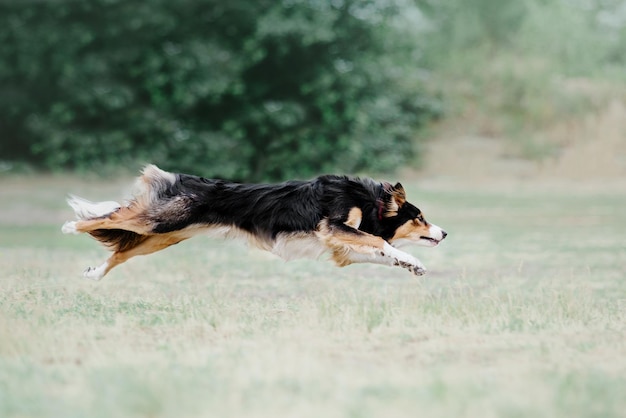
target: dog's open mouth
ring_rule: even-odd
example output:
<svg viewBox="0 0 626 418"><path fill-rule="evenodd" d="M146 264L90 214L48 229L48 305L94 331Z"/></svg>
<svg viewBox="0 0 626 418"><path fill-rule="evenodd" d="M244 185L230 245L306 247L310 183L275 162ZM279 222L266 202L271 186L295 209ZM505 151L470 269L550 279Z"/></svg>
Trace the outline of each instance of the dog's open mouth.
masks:
<svg viewBox="0 0 626 418"><path fill-rule="evenodd" d="M440 240L435 239L430 237L422 236L420 236L421 241L422 240L431 242L434 245L436 245L440 243Z"/></svg>

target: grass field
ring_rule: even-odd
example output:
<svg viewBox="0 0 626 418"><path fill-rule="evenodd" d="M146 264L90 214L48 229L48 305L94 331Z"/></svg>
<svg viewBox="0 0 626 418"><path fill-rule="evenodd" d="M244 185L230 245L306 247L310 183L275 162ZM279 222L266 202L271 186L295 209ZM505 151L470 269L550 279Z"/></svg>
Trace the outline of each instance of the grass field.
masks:
<svg viewBox="0 0 626 418"><path fill-rule="evenodd" d="M62 199L68 191L96 199L116 198L121 187L55 177L46 179L0 178L0 417L440 417L626 417L626 193L608 189L538 188L526 187L474 190L464 187L407 186L409 196L433 222L447 229L450 237L438 248L410 248L430 269L426 276L416 279L404 270L365 265L336 268L326 261L282 261L243 244L199 238L181 244L156 255L137 258L117 268L100 283L81 279L82 269L101 262L107 253L88 237L62 236L59 226L73 215Z"/></svg>

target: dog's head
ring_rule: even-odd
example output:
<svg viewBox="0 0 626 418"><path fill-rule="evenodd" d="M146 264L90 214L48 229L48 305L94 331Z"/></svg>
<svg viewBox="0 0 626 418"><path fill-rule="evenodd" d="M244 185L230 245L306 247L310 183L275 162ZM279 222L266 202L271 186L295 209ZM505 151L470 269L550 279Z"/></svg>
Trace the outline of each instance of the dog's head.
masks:
<svg viewBox="0 0 626 418"><path fill-rule="evenodd" d="M398 183L394 186L388 183L383 185L384 193L381 210L382 220L387 226L387 241L395 247L410 244L414 244L424 246L436 246L448 235L445 231L439 227L426 221L421 211L412 204L406 201L406 194L402 185Z"/></svg>

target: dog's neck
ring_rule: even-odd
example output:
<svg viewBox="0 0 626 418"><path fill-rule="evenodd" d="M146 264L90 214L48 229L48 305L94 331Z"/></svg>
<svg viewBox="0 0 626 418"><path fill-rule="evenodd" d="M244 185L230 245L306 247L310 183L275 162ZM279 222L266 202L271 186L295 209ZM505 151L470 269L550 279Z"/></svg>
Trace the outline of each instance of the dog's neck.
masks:
<svg viewBox="0 0 626 418"><path fill-rule="evenodd" d="M385 208L385 194L388 194L390 189L393 188L391 184L387 182L382 182L378 196L376 201L377 205L377 217L379 221L382 221Z"/></svg>

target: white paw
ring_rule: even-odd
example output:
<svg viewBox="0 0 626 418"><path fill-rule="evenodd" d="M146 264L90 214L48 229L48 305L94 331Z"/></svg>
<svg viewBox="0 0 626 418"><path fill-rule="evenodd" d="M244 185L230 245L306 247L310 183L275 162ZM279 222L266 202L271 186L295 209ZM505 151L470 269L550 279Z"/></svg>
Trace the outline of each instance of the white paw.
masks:
<svg viewBox="0 0 626 418"><path fill-rule="evenodd" d="M101 202L92 202L74 195L70 195L67 200L68 204L71 206L75 213L77 218L81 220L98 218L99 217L105 216L120 209L119 203L111 201Z"/></svg>
<svg viewBox="0 0 626 418"><path fill-rule="evenodd" d="M427 271L425 267L421 263L417 264L407 265L403 265L401 266L407 269L415 275L420 276L424 275Z"/></svg>
<svg viewBox="0 0 626 418"><path fill-rule="evenodd" d="M393 260L393 265L399 266L408 270L414 274L420 276L426 274L426 269L424 265L416 258L409 254L403 252L392 247L388 245L385 245L383 255L389 257Z"/></svg>
<svg viewBox="0 0 626 418"><path fill-rule="evenodd" d="M106 267L106 264L105 264L98 267L89 267L83 272L83 276L84 278L98 281L99 280L104 276Z"/></svg>
<svg viewBox="0 0 626 418"><path fill-rule="evenodd" d="M411 257L411 259L395 259L396 263L395 264L410 271L412 273L418 276L424 275L426 272L426 268L418 259Z"/></svg>
<svg viewBox="0 0 626 418"><path fill-rule="evenodd" d="M79 234L76 227L76 221L68 221L63 224L61 231L65 234Z"/></svg>

